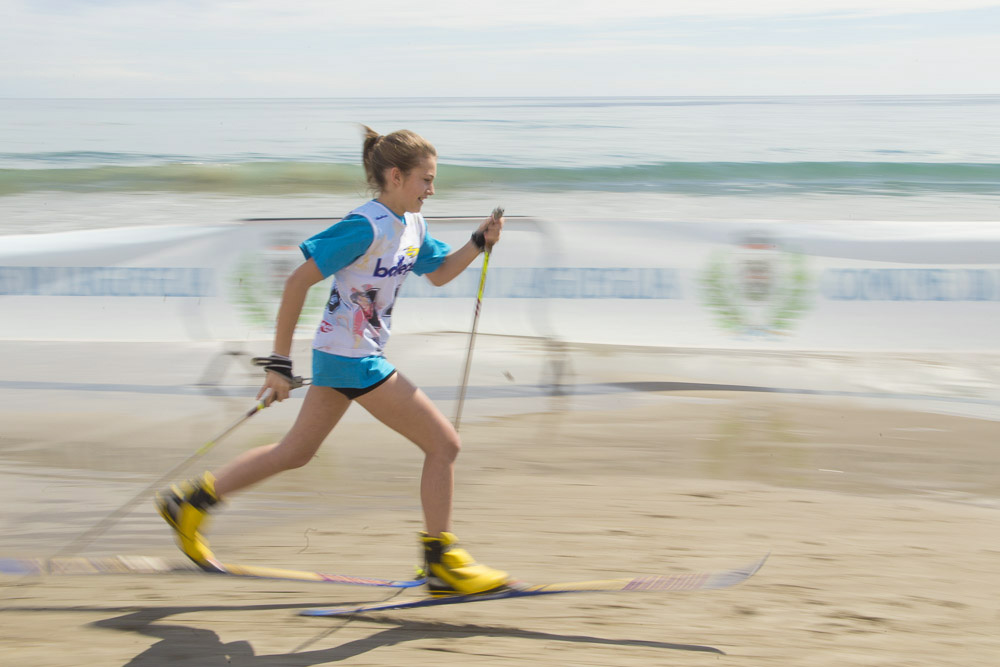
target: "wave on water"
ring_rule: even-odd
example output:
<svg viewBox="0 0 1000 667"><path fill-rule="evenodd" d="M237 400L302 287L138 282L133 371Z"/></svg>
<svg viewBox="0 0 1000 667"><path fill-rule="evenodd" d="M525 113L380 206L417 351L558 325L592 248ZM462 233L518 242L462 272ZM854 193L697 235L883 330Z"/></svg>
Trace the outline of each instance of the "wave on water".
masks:
<svg viewBox="0 0 1000 667"><path fill-rule="evenodd" d="M795 194L910 195L928 193L1000 194L1000 163L875 162L845 161L833 162L674 162L618 166L534 167L439 165L437 185L441 192L498 188L545 192L593 191L604 192L656 192L703 195L754 195ZM360 165L295 161L254 161L229 163L174 162L170 163L0 169L0 197L33 192L138 192L217 193L243 195L266 195L320 193L359 194L367 189Z"/></svg>

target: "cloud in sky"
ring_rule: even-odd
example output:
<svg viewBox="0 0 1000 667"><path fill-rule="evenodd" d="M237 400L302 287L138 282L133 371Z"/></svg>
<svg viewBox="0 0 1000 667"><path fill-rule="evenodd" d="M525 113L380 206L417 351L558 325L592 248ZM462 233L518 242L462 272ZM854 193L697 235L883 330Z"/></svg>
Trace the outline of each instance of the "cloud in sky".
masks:
<svg viewBox="0 0 1000 667"><path fill-rule="evenodd" d="M0 97L265 97L499 95L684 95L1000 93L1000 3L971 0L933 0L817 0L809 3L798 0L613 0L565 2L518 0L484 3L454 0L351 2L336 0L0 0Z"/></svg>

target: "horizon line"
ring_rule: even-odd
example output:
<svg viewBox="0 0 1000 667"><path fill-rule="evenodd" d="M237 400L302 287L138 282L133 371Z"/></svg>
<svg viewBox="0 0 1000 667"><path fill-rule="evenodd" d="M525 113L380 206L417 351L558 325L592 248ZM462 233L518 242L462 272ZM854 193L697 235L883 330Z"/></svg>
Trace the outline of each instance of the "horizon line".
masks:
<svg viewBox="0 0 1000 667"><path fill-rule="evenodd" d="M392 99L401 100L452 99L475 100L550 99L690 99L723 98L734 99L785 98L862 98L939 97L1000 97L1000 92L994 93L825 93L821 94L801 93L749 94L693 94L659 95L512 95L505 96L453 95L390 96L383 95L337 96L272 96L268 97L252 96L103 96L12 96L0 95L0 100L320 100L385 100Z"/></svg>

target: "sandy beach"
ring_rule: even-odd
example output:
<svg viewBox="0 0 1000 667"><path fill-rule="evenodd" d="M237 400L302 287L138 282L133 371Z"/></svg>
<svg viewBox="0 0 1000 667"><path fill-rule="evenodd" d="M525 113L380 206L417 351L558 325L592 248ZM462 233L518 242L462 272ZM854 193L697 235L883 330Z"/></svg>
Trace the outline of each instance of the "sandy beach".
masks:
<svg viewBox="0 0 1000 667"><path fill-rule="evenodd" d="M763 570L739 588L693 593L614 593L513 600L334 619L299 618L299 609L381 601L395 592L357 587L188 575L2 578L2 662L28 666L111 665L636 665L943 666L995 665L1000 651L996 594L1000 586L1000 492L996 422L962 413L962 400L932 402L912 378L932 373L898 360L896 379L909 367L913 400L866 385L847 386L818 371L829 358L721 365L706 356L647 358L572 351L573 372L559 396L528 391L543 363L527 343L505 358L514 342L483 340L463 431L454 529L476 557L531 582L727 569L771 553ZM228 373L216 392L184 389L191 374L166 351L158 356L157 391L141 368L142 348L90 346L87 360L69 346L22 344L0 387L0 457L3 557L43 557L57 552L179 462L246 409L253 383L238 373ZM210 526L213 547L225 561L407 579L416 560L418 450L354 408L309 466L285 474L232 499ZM76 555L138 554L175 557L170 535L147 499ZM294 417L299 398L257 415L184 474L217 465L244 448L278 438ZM407 358L407 345L397 343L399 364L429 390L453 385L457 372ZM760 386L837 390L812 393L749 390L745 381L755 376ZM988 400L973 405L981 413L997 408ZM77 361L57 365L58 352ZM114 370L97 376L90 364ZM707 385L708 366L720 370Z"/></svg>

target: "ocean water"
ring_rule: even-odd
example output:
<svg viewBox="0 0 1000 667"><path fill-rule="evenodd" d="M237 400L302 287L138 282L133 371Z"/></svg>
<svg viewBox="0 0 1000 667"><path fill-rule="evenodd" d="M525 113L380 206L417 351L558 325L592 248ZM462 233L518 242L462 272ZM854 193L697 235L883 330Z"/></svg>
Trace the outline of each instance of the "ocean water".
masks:
<svg viewBox="0 0 1000 667"><path fill-rule="evenodd" d="M426 215L485 215L499 202L512 214L564 219L859 221L994 222L1000 220L1000 96L832 97L506 98L362 99L0 99L0 235L154 224L214 224L249 217L329 217L341 215L369 196L360 166L360 122L385 133L405 126L433 141L439 152L438 194L424 206Z"/></svg>

